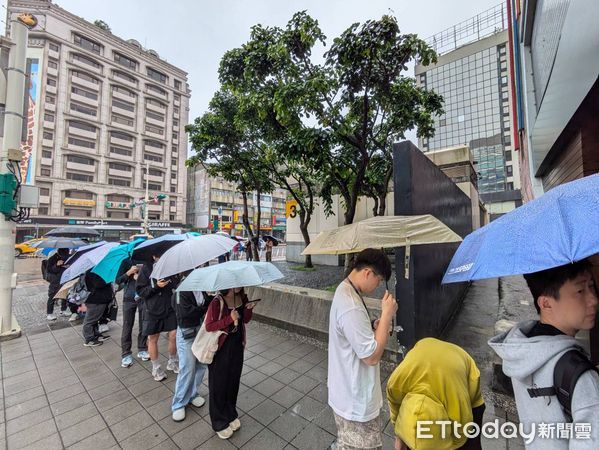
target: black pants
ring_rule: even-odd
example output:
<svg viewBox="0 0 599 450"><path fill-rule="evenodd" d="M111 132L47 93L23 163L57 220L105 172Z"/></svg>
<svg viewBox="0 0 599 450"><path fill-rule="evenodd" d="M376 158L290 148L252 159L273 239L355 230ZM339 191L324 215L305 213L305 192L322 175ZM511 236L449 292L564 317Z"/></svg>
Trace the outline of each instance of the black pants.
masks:
<svg viewBox="0 0 599 450"><path fill-rule="evenodd" d="M212 364L208 365L209 371L209 410L212 426L214 431L221 431L227 428L231 422L235 420L238 416L236 405L239 390L241 374L243 367L244 353L242 333L241 329L236 332L228 335L221 349L216 352Z"/></svg>
<svg viewBox="0 0 599 450"><path fill-rule="evenodd" d="M134 300L123 300L123 322L121 343L122 349L122 358L131 354L132 340L132 334L136 313L138 317L138 326L139 330L137 338L137 345L138 351L147 351L147 336L142 335L142 308L141 303L139 303Z"/></svg>
<svg viewBox="0 0 599 450"><path fill-rule="evenodd" d="M97 340L100 335L98 328L99 321L103 316L108 304L87 304L87 310L84 321L83 326L82 332L86 343L88 342Z"/></svg>
<svg viewBox="0 0 599 450"><path fill-rule="evenodd" d="M482 450L481 441L481 433L479 433L477 437L473 438L469 438L465 444L459 449L463 450ZM486 409L484 404L480 406L472 409L473 415L473 422L477 424L480 427L482 427L484 411Z"/></svg>

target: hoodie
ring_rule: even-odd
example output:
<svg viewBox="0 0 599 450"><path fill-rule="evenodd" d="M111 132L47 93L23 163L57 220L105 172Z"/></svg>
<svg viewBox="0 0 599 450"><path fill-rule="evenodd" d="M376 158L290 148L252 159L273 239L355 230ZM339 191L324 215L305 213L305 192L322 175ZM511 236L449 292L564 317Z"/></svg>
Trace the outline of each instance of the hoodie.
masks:
<svg viewBox="0 0 599 450"><path fill-rule="evenodd" d="M511 378L520 422L524 427L525 433L529 434L535 425L536 431L531 440L525 439L526 449L531 450L562 450L595 449L599 448L599 375L592 371L585 372L578 380L572 398L573 433L570 439L558 437L557 424L566 424L567 420L556 396L530 398L527 388L538 388L551 387L553 383L553 374L556 363L566 351L580 346L574 338L566 335L526 337L537 321L526 321L518 324L510 330L491 339L488 343L503 361L503 372ZM576 439L577 424L590 424L590 439ZM542 435L538 426L542 424L553 424L553 438Z"/></svg>

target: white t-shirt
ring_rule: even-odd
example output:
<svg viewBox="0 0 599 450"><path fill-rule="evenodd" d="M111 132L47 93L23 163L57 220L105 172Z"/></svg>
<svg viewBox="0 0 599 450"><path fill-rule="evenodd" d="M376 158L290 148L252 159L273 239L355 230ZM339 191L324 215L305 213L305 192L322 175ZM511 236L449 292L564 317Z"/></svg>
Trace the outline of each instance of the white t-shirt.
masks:
<svg viewBox="0 0 599 450"><path fill-rule="evenodd" d="M361 361L374 353L377 347L369 317L360 298L348 281L344 280L338 287L335 293L330 311L329 332L328 367L328 388L329 396L328 403L336 414L347 420L365 422L375 419L380 413L383 403L381 388L379 364L370 366Z"/></svg>

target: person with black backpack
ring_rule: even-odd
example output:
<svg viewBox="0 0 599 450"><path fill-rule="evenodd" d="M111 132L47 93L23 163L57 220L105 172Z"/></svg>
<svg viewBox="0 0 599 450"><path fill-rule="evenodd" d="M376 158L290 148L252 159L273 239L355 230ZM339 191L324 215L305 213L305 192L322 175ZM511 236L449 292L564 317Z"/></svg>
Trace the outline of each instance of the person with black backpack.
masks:
<svg viewBox="0 0 599 450"><path fill-rule="evenodd" d="M526 435L535 430L532 442L526 442L527 450L590 449L599 449L599 373L575 337L579 331L591 329L594 325L599 302L588 262L583 261L546 270L523 275L532 294L539 319L520 323L509 331L490 339L489 344L502 359L504 373L511 378L520 422L524 427ZM548 424L553 427L553 432L540 432L539 424Z"/></svg>
<svg viewBox="0 0 599 450"><path fill-rule="evenodd" d="M114 300L114 291L111 283L107 283L99 276L89 271L85 273L84 280L85 286L89 293L85 301L87 309L83 325L82 333L85 340L84 346L89 347L93 347L101 345L109 336L99 333L99 322L104 316L105 312L108 307Z"/></svg>
<svg viewBox="0 0 599 450"><path fill-rule="evenodd" d="M66 268L64 265L69 256L69 250L65 248L60 248L50 257L42 262L42 272L45 280L49 282L47 305L47 321L53 321L58 318L53 314L55 301L54 297L60 289L61 285L61 277ZM66 299L61 302L61 309L62 315L70 316L70 312L67 312L67 304Z"/></svg>

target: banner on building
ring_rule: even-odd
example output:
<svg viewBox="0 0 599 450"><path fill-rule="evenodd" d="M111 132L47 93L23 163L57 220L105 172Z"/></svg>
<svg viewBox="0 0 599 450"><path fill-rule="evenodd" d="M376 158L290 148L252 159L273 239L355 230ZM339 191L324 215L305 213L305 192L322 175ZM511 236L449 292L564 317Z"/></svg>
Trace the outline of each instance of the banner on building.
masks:
<svg viewBox="0 0 599 450"><path fill-rule="evenodd" d="M39 80L39 71L40 63L38 58L27 58L26 68L27 78L25 102L24 108L25 116L23 123L22 142L21 141L22 158L20 166L22 184L34 184L36 152L34 139L36 128L36 115L40 89Z"/></svg>

